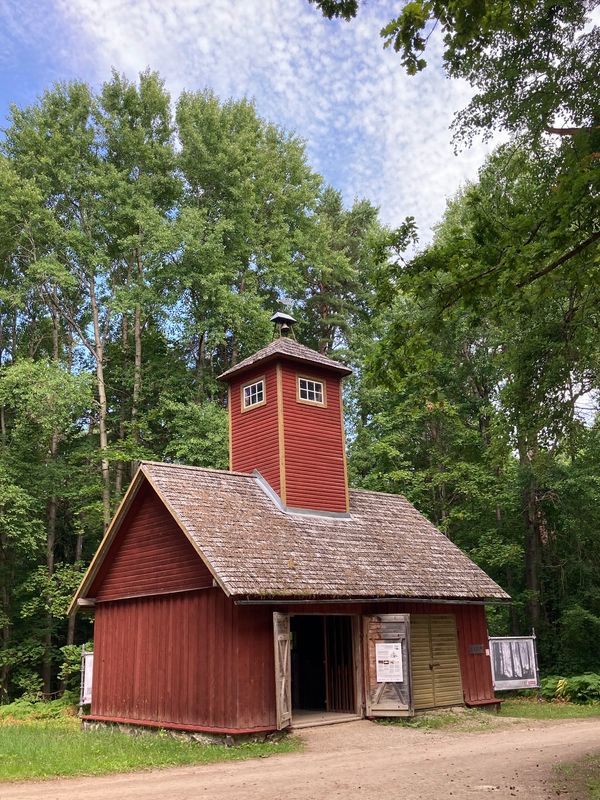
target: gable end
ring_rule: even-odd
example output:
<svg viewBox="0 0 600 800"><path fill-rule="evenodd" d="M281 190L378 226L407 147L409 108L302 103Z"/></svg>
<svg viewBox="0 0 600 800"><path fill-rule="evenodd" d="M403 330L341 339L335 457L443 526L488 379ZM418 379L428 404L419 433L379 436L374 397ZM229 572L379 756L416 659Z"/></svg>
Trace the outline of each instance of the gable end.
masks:
<svg viewBox="0 0 600 800"><path fill-rule="evenodd" d="M125 515L117 532L87 593L98 601L104 601L193 590L211 587L213 583L212 574L202 560L155 491L148 483L144 482Z"/></svg>

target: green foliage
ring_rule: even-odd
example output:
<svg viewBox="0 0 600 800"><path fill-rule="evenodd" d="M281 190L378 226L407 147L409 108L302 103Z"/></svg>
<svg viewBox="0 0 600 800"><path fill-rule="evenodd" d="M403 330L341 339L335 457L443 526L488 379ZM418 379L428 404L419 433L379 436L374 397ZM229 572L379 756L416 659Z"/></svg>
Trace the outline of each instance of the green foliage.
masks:
<svg viewBox="0 0 600 800"><path fill-rule="evenodd" d="M597 669L600 662L600 617L580 605L576 604L565 609L560 617L561 657L559 664L560 668L568 674L579 674Z"/></svg>
<svg viewBox="0 0 600 800"><path fill-rule="evenodd" d="M557 700L580 704L600 703L600 675L595 673L587 673L570 677L550 676L542 679L541 686L542 695L545 700Z"/></svg>
<svg viewBox="0 0 600 800"><path fill-rule="evenodd" d="M229 461L228 440L228 415L227 410L213 403L206 402L202 404L191 402L185 404L172 401L165 401L157 412L165 418L163 424L170 434L169 441L163 450L166 459L185 464L223 469L227 469Z"/></svg>
<svg viewBox="0 0 600 800"><path fill-rule="evenodd" d="M461 131L487 130L493 117L511 131L532 127L529 148L510 141L487 160L477 181L452 201L431 245L406 264L401 255L417 236L411 216L392 231L380 224L376 207L361 199L350 206L309 167L301 140L264 120L249 100L222 102L209 91L182 93L173 112L160 76L146 71L135 84L115 73L98 93L81 82L56 86L28 108L13 108L0 147L0 609L0 699L50 692L74 679L75 642L90 638L89 620L67 621L67 604L141 458L224 468L228 465L226 396L217 375L272 339L271 314L283 305L298 318L298 338L325 353L335 349L357 368L346 390L352 484L404 494L512 594L514 605L489 612L495 633L536 631L544 670L583 673L598 664L600 525L600 428L595 420L598 385L598 166L596 134L586 128L593 114L588 67L569 78L561 68L583 19L582 3L556 8L537 2L507 4L407 2L386 35L413 70L419 69L433 16L444 29L448 71L480 87L468 114L460 118ZM556 112L583 128L551 145L533 130L533 116L547 125ZM556 72L540 69L541 99L529 72L540 47L556 46ZM317 2L327 16L353 17L358 2ZM595 31L580 37L576 59L587 58ZM566 82L575 90L557 104Z"/></svg>
<svg viewBox="0 0 600 800"><path fill-rule="evenodd" d="M65 687L65 689L70 692L78 701L81 681L81 666L82 650L84 647L89 651L93 651L93 642L88 642L84 645L66 645L60 648L62 656L62 663L58 672L58 678Z"/></svg>
<svg viewBox="0 0 600 800"><path fill-rule="evenodd" d="M75 626L66 619L67 605L114 509L122 497L140 459L164 460L217 468L228 468L226 392L217 375L272 340L270 317L283 304L299 319L299 336L323 350L354 347L357 329L368 327L376 282L387 273L387 263L415 230L409 220L396 232L383 227L372 204L358 199L349 209L309 166L302 141L261 118L250 100L220 102L210 91L182 93L173 107L159 75L146 71L134 83L114 72L98 93L80 82L56 85L29 107L13 107L0 144L0 381L0 698L54 693L68 677L61 648L89 638L91 622L80 617Z"/></svg>
<svg viewBox="0 0 600 800"><path fill-rule="evenodd" d="M22 698L8 704L0 705L0 725L9 724L13 721L29 721L61 719L75 716L76 710L76 695L67 692L60 698L48 701Z"/></svg>
<svg viewBox="0 0 600 800"><path fill-rule="evenodd" d="M544 0L512 0L508 2L481 2L477 0L409 0L398 4L402 10L380 31L386 47L391 47L400 54L402 64L411 76L427 67L425 53L431 35L438 28L442 33L444 66L449 77L466 79L477 90L470 104L458 117L458 126L463 131L505 129L539 135L558 118L579 127L597 125L598 99L595 83L600 66L599 27L592 23L590 13L597 3L580 0L558 4ZM359 0L311 0L329 19L336 17L350 21L358 12Z"/></svg>
<svg viewBox="0 0 600 800"><path fill-rule="evenodd" d="M574 672L594 669L598 662L596 625L599 612L598 461L596 410L598 338L594 322L597 312L597 265L582 253L573 253L571 270L549 272L542 280L531 280L535 263L552 263L564 249L573 248L582 228L593 231L598 213L584 191L556 200L557 162L545 160L511 145L500 148L482 168L479 183L468 187L451 203L432 245L411 261L393 285L378 289L373 341L363 346L364 365L353 408L354 438L349 448L352 480L363 487L403 493L511 593L514 602L510 609L494 611L491 623L497 633L537 631L542 669ZM578 232L567 222L572 211L580 218Z"/></svg>

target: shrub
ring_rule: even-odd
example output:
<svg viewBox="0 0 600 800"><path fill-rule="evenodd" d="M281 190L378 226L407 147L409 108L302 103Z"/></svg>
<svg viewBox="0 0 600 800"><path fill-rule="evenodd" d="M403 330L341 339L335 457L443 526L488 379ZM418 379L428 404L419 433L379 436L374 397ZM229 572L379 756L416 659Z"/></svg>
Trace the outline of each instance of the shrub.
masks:
<svg viewBox="0 0 600 800"><path fill-rule="evenodd" d="M558 682L562 680L560 676L552 675L542 679L541 682L541 693L544 700L549 701L556 699Z"/></svg>
<svg viewBox="0 0 600 800"><path fill-rule="evenodd" d="M600 702L600 675L595 673L586 673L570 677L548 676L541 681L541 689L543 698L547 700L560 700L583 704Z"/></svg>
<svg viewBox="0 0 600 800"><path fill-rule="evenodd" d="M66 693L63 697L52 701L32 700L23 697L9 704L0 705L0 723L5 720L30 720L53 719L65 716L70 716L77 712L75 704L77 699L74 695Z"/></svg>

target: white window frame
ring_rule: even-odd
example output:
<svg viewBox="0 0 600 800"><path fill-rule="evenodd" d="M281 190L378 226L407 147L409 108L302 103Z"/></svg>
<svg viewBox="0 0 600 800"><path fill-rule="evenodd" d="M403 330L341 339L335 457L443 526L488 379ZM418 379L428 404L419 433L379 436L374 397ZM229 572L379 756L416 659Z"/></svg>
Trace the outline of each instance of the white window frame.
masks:
<svg viewBox="0 0 600 800"><path fill-rule="evenodd" d="M297 402L313 406L327 407L326 386L325 380L302 374L298 374L296 383L297 389ZM309 399L308 395L313 394L316 398L318 392L322 398L320 399ZM301 382L305 382L306 385L303 387ZM303 392L308 396L302 397ZM317 391L317 387L320 387L320 392Z"/></svg>
<svg viewBox="0 0 600 800"><path fill-rule="evenodd" d="M260 378L255 378L251 381L246 383L241 386L241 412L246 412L265 405L266 403L266 381L265 376L261 376ZM246 400L248 399L252 400L253 397L257 397L260 393L262 395L262 399L247 403ZM251 391L256 387L257 387L254 393ZM261 388L257 389L260 384ZM248 389L250 393L246 393Z"/></svg>

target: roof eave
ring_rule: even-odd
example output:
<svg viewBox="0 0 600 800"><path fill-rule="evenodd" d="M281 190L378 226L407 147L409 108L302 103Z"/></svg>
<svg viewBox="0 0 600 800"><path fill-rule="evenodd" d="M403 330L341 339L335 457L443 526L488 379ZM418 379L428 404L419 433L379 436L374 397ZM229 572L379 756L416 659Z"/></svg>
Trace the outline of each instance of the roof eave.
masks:
<svg viewBox="0 0 600 800"><path fill-rule="evenodd" d="M259 605L288 604L292 605L311 604L364 603L387 602L421 603L467 605L493 605L511 603L512 599L509 595L501 596L417 596L389 595L327 595L315 593L298 594L300 593L289 594L285 593L275 594L252 595L239 593L231 595L236 605Z"/></svg>
<svg viewBox="0 0 600 800"><path fill-rule="evenodd" d="M333 364L324 364L320 362L309 359L283 353L273 353L250 364L246 365L234 366L217 376L217 380L227 382L232 376L241 374L278 359L292 361L297 363L309 365L316 369L336 371L344 377L353 373L352 369L340 363L336 362Z"/></svg>

